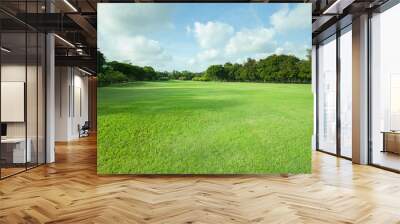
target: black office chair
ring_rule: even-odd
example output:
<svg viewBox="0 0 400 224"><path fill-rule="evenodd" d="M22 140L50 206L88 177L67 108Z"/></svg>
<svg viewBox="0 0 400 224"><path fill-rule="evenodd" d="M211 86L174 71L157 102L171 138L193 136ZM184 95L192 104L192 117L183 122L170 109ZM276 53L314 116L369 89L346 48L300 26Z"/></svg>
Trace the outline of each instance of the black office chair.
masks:
<svg viewBox="0 0 400 224"><path fill-rule="evenodd" d="M79 133L79 138L84 137L90 136L89 135L89 130L90 128L89 121L85 121L84 125L80 127L80 125L78 125Z"/></svg>

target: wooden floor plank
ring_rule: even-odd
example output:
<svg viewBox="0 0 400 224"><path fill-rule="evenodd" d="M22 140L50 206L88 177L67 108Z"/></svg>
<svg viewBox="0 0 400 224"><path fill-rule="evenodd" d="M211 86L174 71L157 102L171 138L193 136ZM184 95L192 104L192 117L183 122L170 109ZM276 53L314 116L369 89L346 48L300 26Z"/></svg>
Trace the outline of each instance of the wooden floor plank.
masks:
<svg viewBox="0 0 400 224"><path fill-rule="evenodd" d="M56 163L43 166L0 181L0 223L400 223L400 175L368 166L355 165L348 161L318 152L313 152L313 175L272 175L206 176L133 176L128 175L114 176L98 176L96 172L96 137L92 136L84 139L66 144L56 144Z"/></svg>

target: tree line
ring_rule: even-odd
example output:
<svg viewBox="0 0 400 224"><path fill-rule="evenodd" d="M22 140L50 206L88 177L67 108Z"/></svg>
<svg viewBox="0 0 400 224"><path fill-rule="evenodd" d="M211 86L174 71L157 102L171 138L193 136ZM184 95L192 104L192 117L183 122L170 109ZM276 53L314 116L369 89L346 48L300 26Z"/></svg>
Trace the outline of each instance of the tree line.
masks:
<svg viewBox="0 0 400 224"><path fill-rule="evenodd" d="M300 83L311 83L311 57L309 49L306 59L300 59L292 55L272 55L260 60L248 58L246 62L242 63L232 63L228 62L222 65L211 65L203 72L196 73L188 71L174 71L170 72L164 71L156 71L150 66L146 66L142 67L129 63L114 61L108 62L102 53L98 51L98 79L100 87L115 83L119 83L135 81L189 80L202 81L258 82Z"/></svg>

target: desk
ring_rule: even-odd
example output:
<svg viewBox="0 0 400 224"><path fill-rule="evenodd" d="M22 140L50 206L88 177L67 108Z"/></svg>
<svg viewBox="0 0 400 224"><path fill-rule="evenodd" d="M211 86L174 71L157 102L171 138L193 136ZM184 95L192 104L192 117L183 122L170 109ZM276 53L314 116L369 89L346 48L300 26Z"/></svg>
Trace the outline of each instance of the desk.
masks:
<svg viewBox="0 0 400 224"><path fill-rule="evenodd" d="M25 138L4 138L6 139L1 139L2 151L2 159L5 159L7 163L12 163L17 164L22 163L31 162L32 155L31 152L31 148L32 142L30 138L27 139L27 143L26 152L25 151Z"/></svg>
<svg viewBox="0 0 400 224"><path fill-rule="evenodd" d="M398 154L400 154L400 131L384 131L386 132L382 132L383 136L383 148L382 152L390 152Z"/></svg>

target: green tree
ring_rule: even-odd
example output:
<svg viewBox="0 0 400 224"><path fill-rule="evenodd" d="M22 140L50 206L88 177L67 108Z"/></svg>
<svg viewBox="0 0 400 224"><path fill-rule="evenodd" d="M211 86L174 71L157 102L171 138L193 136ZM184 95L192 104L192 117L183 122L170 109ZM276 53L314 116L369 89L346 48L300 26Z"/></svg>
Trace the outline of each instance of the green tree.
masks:
<svg viewBox="0 0 400 224"><path fill-rule="evenodd" d="M188 71L181 71L163 72L157 71L150 66L141 67L127 62L122 62L114 61L108 62L102 53L98 51L99 77L99 82L106 85L111 83L120 82L142 80L167 80L171 79L180 80L190 80L207 81L211 80L220 81L230 81L271 82L302 82L309 83L311 80L311 51L307 49L307 55L305 59L300 59L292 55L272 55L258 61L249 57L246 62L242 64L228 62L223 65L212 65L207 68L205 72L195 73Z"/></svg>
<svg viewBox="0 0 400 224"><path fill-rule="evenodd" d="M97 51L97 69L98 73L103 73L105 71L106 65L106 59L104 55L104 54L99 51Z"/></svg>
<svg viewBox="0 0 400 224"><path fill-rule="evenodd" d="M213 65L209 67L208 68L205 73L205 77L210 80L224 80L225 74L224 67L221 65Z"/></svg>
<svg viewBox="0 0 400 224"><path fill-rule="evenodd" d="M128 81L128 78L122 73L118 71L109 70L104 73L99 73L98 77L98 81L100 86L104 86L109 85L115 83L119 83Z"/></svg>
<svg viewBox="0 0 400 224"><path fill-rule="evenodd" d="M152 80L157 80L157 75L154 69L150 66L147 66L143 67L143 80L147 80L145 81Z"/></svg>
<svg viewBox="0 0 400 224"><path fill-rule="evenodd" d="M257 63L256 60L249 58L248 58L245 64L244 64L242 73L243 81L257 81L258 79L256 63Z"/></svg>

